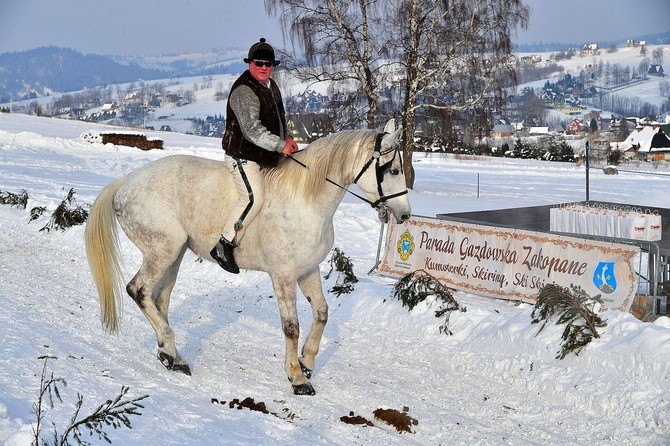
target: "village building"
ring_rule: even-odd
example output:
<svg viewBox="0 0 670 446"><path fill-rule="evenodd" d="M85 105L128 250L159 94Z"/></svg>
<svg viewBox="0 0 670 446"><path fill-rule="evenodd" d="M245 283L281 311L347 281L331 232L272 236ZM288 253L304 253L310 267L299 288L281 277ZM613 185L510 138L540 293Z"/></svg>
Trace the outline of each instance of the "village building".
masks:
<svg viewBox="0 0 670 446"><path fill-rule="evenodd" d="M624 157L630 158L636 155L640 160L651 161L670 160L670 138L661 128L660 123L655 121L650 123L647 122L638 124L635 129L623 142L617 143L613 143L613 149L624 153Z"/></svg>
<svg viewBox="0 0 670 446"><path fill-rule="evenodd" d="M521 56L518 61L523 65L531 65L536 64L542 61L542 57L540 55L535 54L531 55Z"/></svg>
<svg viewBox="0 0 670 446"><path fill-rule="evenodd" d="M573 119L567 126L566 130L566 134L569 135L580 135L585 129L585 127L582 121L578 119Z"/></svg>
<svg viewBox="0 0 670 446"><path fill-rule="evenodd" d="M582 49L582 55L587 56L597 55L599 51L599 49L598 44L594 43L589 43L591 44L585 44Z"/></svg>
<svg viewBox="0 0 670 446"><path fill-rule="evenodd" d="M648 74L654 76L663 77L664 75L664 71L661 65L655 64L650 66L648 70Z"/></svg>
<svg viewBox="0 0 670 446"><path fill-rule="evenodd" d="M510 137L514 135L515 129L513 125L500 123L494 126L490 134L491 137L497 138L506 137Z"/></svg>
<svg viewBox="0 0 670 446"><path fill-rule="evenodd" d="M287 126L293 137L297 143L310 143L333 132L333 128L332 119L327 115L316 113L306 113L304 114L296 114L292 115L287 118Z"/></svg>
<svg viewBox="0 0 670 446"><path fill-rule="evenodd" d="M643 41L639 41L634 39L628 39L627 42L626 41L628 47L642 47L646 45L646 41L642 40Z"/></svg>
<svg viewBox="0 0 670 446"><path fill-rule="evenodd" d="M528 131L529 136L549 135L550 131L548 126L540 127L535 126L537 127L530 127Z"/></svg>

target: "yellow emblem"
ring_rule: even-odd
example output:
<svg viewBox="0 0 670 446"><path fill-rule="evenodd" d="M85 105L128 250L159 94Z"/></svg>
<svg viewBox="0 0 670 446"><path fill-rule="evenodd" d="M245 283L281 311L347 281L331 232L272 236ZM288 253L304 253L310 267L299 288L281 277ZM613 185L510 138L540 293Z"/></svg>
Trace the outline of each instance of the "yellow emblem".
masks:
<svg viewBox="0 0 670 446"><path fill-rule="evenodd" d="M397 250L402 260L405 261L409 258L415 248L414 239L407 229L399 239L397 243Z"/></svg>

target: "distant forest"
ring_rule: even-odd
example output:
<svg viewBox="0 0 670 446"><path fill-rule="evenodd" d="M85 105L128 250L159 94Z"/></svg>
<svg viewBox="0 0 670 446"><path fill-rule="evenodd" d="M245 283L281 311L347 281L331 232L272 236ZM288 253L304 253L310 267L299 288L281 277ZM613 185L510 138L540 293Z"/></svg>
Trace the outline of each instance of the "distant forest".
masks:
<svg viewBox="0 0 670 446"><path fill-rule="evenodd" d="M541 42L527 44L521 44L516 46L516 51L522 53L545 52L565 51L574 48L580 48L587 43L597 43L602 48L608 48L614 46L619 46L623 43L620 41L605 41L583 42L575 42L571 43L561 42ZM633 36L629 37L639 41L645 41L649 45L670 44L670 31L651 35Z"/></svg>

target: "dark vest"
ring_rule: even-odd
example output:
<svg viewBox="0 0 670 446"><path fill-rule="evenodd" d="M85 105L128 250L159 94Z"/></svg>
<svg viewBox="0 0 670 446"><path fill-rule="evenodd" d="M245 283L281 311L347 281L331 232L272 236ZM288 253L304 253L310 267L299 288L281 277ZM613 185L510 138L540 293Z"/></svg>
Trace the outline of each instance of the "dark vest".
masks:
<svg viewBox="0 0 670 446"><path fill-rule="evenodd" d="M270 88L266 87L252 77L251 73L247 70L236 80L231 89L230 94L239 86L244 85L252 89L260 101L260 123L273 134L281 137L285 136L286 125L285 120L285 114L281 94L278 87L274 81L270 79ZM262 148L245 139L243 135L237 118L228 101L227 105L226 128L222 141L222 146L226 154L235 158L253 161L264 167L274 167L282 157L281 153Z"/></svg>

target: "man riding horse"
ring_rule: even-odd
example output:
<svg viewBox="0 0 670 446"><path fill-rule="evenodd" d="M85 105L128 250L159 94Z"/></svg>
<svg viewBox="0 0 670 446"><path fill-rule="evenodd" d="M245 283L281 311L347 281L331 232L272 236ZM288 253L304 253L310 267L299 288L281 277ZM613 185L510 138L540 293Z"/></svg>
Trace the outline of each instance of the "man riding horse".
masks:
<svg viewBox="0 0 670 446"><path fill-rule="evenodd" d="M270 78L274 67L281 63L276 59L273 47L263 38L249 48L248 57L243 59L249 68L233 83L227 103L226 129L222 141L222 146L226 153L225 165L232 174L239 198L237 202L229 214L219 241L210 254L224 270L236 274L240 272L234 257L234 249L241 243L245 226L254 219L263 204L264 196L261 169L276 166L282 155L291 155L299 149L289 134L286 124L285 113L280 91L276 83Z"/></svg>

